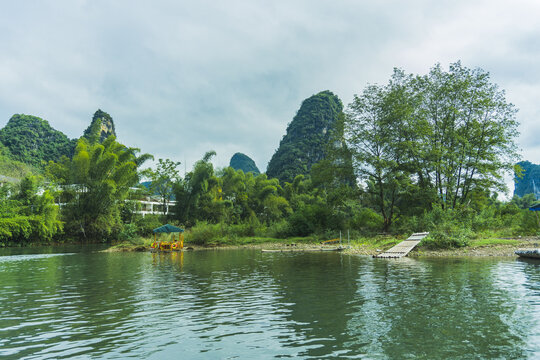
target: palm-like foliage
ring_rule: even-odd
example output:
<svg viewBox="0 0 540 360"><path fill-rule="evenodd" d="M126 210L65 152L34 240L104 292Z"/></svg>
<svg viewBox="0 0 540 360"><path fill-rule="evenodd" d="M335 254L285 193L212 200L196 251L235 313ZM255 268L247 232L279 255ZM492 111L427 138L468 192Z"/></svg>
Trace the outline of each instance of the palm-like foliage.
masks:
<svg viewBox="0 0 540 360"><path fill-rule="evenodd" d="M118 230L120 226L119 210L127 196L130 188L136 185L139 180L137 169L142 162L151 156L146 155L138 156L138 149L128 148L117 142L114 136L110 136L102 143L84 138L79 139L72 159L64 158L58 163L49 163L48 170L52 177L63 189L61 198L65 205L63 213L66 221L66 226L71 234L81 234L86 238L94 238L106 237Z"/></svg>

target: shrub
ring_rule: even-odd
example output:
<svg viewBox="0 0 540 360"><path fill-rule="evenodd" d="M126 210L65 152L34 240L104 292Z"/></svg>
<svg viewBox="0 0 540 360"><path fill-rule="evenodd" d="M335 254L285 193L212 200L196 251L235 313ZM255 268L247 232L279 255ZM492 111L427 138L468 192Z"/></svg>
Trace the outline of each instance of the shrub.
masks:
<svg viewBox="0 0 540 360"><path fill-rule="evenodd" d="M352 227L357 230L361 230L369 232L379 232L383 227L383 217L370 208L361 208L358 213L354 215L351 221Z"/></svg>
<svg viewBox="0 0 540 360"><path fill-rule="evenodd" d="M223 231L223 224L210 224L206 222L197 222L197 224L190 229L185 233L185 241L191 243L198 245L216 245L224 243L223 239L225 235Z"/></svg>
<svg viewBox="0 0 540 360"><path fill-rule="evenodd" d="M304 213L300 212L295 212L290 216L288 220L289 224L288 235L291 236L306 236L311 234L315 231L315 227L312 221L306 217Z"/></svg>
<svg viewBox="0 0 540 360"><path fill-rule="evenodd" d="M129 242L133 243L137 242L138 238L138 230L136 225L134 224L125 224L120 232L118 236L118 240L122 242Z"/></svg>
<svg viewBox="0 0 540 360"><path fill-rule="evenodd" d="M146 237L152 236L154 229L163 225L159 215L146 215L145 217L141 217L135 220L135 224L137 229L137 233L141 236Z"/></svg>
<svg viewBox="0 0 540 360"><path fill-rule="evenodd" d="M30 218L26 216L17 216L13 218L4 218L0 219L0 241L6 244L13 243L23 243L29 240L30 236L32 232L32 228L29 221Z"/></svg>
<svg viewBox="0 0 540 360"><path fill-rule="evenodd" d="M519 224L519 230L521 234L526 235L536 235L540 230L538 216L536 212L525 210L524 209L521 216L521 220Z"/></svg>
<svg viewBox="0 0 540 360"><path fill-rule="evenodd" d="M276 222L272 223L272 224L265 228L264 227L260 227L256 235L265 237L269 237L282 239L288 237L290 233L290 226L287 220L283 219L283 220Z"/></svg>
<svg viewBox="0 0 540 360"><path fill-rule="evenodd" d="M458 248L468 246L473 236L472 231L465 229L459 229L451 232L443 230L437 230L430 233L427 237L423 239L420 245L426 247L430 249L443 249Z"/></svg>

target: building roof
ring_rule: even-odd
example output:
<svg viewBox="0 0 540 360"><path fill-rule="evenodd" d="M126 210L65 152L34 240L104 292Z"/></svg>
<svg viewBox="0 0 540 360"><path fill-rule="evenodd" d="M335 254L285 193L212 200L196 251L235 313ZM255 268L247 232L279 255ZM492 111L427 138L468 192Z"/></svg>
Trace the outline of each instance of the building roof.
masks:
<svg viewBox="0 0 540 360"><path fill-rule="evenodd" d="M184 232L184 229L168 224L167 224L153 230L154 233L173 233Z"/></svg>

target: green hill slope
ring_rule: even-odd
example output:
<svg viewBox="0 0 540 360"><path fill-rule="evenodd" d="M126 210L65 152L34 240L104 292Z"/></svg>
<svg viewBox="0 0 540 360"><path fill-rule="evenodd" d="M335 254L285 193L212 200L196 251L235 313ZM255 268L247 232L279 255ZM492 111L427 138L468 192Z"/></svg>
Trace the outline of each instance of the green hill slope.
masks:
<svg viewBox="0 0 540 360"><path fill-rule="evenodd" d="M515 176L515 185L514 194L522 197L527 194L531 193L535 195L538 200L540 197L540 165L534 164L528 161L522 161L517 164L524 170L522 178Z"/></svg>
<svg viewBox="0 0 540 360"><path fill-rule="evenodd" d="M251 172L255 174L259 174L260 172L254 161L248 156L242 153L235 153L232 157L230 161L230 166L236 170L241 170L245 173Z"/></svg>
<svg viewBox="0 0 540 360"><path fill-rule="evenodd" d="M288 126L286 134L281 141L279 146L268 164L267 173L268 177L274 177L282 181L292 182L295 176L300 174L307 175L314 164L324 159L329 140L332 138L332 133L336 128L336 124L343 107L341 100L330 91L323 91L304 100L296 115Z"/></svg>
<svg viewBox="0 0 540 360"><path fill-rule="evenodd" d="M103 142L108 136L113 135L116 137L115 126L112 118L109 114L99 109L94 113L91 123L88 128L84 131L83 136L88 138L92 130L92 126L98 126L96 123L100 121L99 127L101 128L100 135L100 142Z"/></svg>
<svg viewBox="0 0 540 360"><path fill-rule="evenodd" d="M74 142L68 138L65 134L51 127L47 121L35 116L20 114L14 114L8 122L5 127L0 130L0 142L10 151L12 159L39 167L50 160L56 161L64 155L71 156L74 148Z"/></svg>

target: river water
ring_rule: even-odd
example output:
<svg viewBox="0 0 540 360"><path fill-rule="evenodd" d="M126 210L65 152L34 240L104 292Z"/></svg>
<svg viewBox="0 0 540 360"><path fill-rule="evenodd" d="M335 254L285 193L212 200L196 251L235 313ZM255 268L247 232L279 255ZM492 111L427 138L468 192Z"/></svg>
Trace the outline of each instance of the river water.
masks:
<svg viewBox="0 0 540 360"><path fill-rule="evenodd" d="M132 253L101 253L89 248L46 248L34 255L35 250L14 251L2 250L0 258L0 358L27 359L89 358L186 359L355 358L378 359L540 359L540 263L520 261L512 258L409 258L388 260L334 253L264 253L254 250L215 250L168 254Z"/></svg>

